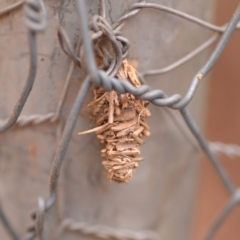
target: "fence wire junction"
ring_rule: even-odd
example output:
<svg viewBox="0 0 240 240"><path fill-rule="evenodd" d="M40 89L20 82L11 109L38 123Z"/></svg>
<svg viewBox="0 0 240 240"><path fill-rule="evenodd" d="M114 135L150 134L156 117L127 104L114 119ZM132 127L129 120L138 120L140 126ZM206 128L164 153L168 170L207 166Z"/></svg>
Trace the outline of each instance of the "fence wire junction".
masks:
<svg viewBox="0 0 240 240"><path fill-rule="evenodd" d="M76 0L79 17L79 25L81 29L81 37L76 48L72 46L68 35L63 27L59 27L58 32L59 43L64 53L72 60L58 104L56 112L44 115L34 114L30 116L20 116L22 110L33 87L37 69L37 52L36 37L37 33L44 30L47 24L46 19L47 15L43 0L27 0L18 2L0 11L0 17L24 5L26 27L28 28L29 51L29 72L23 88L17 102L8 118L0 121L0 132L6 131L17 123L21 128L30 124L38 124L48 121L54 122L58 119L66 96L74 67L83 68L88 73L81 86L65 126L57 148L50 174L49 196L46 200L42 197L38 197L38 208L31 213L32 220L24 239L44 239L44 215L55 205L58 180L62 164L77 120L86 95L89 91L90 85L103 86L106 91L115 90L120 93L130 93L143 100L147 100L159 107L165 107L179 111L188 127L197 141L200 147L214 167L230 195L230 199L214 221L204 238L206 240L212 239L217 231L233 209L240 203L240 191L222 166L215 154L223 153L231 157L240 156L240 147L235 145L227 145L220 143L209 143L204 137L195 123L187 109L187 106L193 98L199 83L214 66L235 30L240 28L239 22L240 18L240 4L229 23L219 27L190 15L163 5L147 2L143 0L131 5L127 12L111 25L107 22L106 17L105 0L99 0L99 15L92 16L89 23L88 16L84 0ZM129 47L129 40L122 35L120 31L126 21L137 14L143 8L151 8L167 12L195 23L215 32L213 36L192 52L165 68L138 73L143 85L137 88L124 79L118 79L114 77L121 66L122 60L127 56ZM161 90L157 89L152 90L146 83L144 77L168 72L180 66L194 57L219 39L218 43L207 61L192 79L184 96L177 94L169 96ZM135 240L146 239L160 239L156 232L149 231L137 232L114 229L103 226L90 226L85 223L77 223L70 219L65 219L60 225L58 234L65 229L76 231L86 235L91 235L106 239L113 237L117 239L131 239ZM103 45L101 50L104 54L106 71L97 68L94 55L93 42L104 36L111 42L114 52L112 56ZM0 217L3 224L13 239L20 239L12 227L0 205Z"/></svg>

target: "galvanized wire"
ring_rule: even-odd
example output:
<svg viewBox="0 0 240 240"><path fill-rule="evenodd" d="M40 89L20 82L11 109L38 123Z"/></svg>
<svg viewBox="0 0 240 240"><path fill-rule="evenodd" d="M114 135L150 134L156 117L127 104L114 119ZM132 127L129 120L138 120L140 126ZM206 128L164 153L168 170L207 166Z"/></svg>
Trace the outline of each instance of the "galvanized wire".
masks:
<svg viewBox="0 0 240 240"><path fill-rule="evenodd" d="M23 5L24 1L25 0L21 0L15 3L0 10L0 17L11 12L16 9L17 9Z"/></svg>
<svg viewBox="0 0 240 240"><path fill-rule="evenodd" d="M152 75L158 75L166 73L171 71L179 67L185 63L189 61L203 51L209 47L219 38L219 34L215 33L214 35L201 45L188 54L183 57L170 65L163 68L154 70L150 70L143 72L140 73L142 77L144 77Z"/></svg>
<svg viewBox="0 0 240 240"><path fill-rule="evenodd" d="M135 95L144 100L148 100L155 105L162 107L165 106L170 107L174 109L181 109L187 106L191 100L197 88L199 82L210 70L214 65L220 56L228 41L235 29L239 20L240 16L240 11L238 8L232 19L225 30L225 31L218 44L207 62L193 78L189 87L184 97L182 97L178 94L175 94L169 97L161 90L151 90L148 86L144 85L138 88L134 87L127 81L108 76L102 71L98 71L96 66L95 59L93 53L91 43L91 39L88 30L88 26L89 25L85 24L86 20L86 13L83 13L82 9L85 7L82 1L79 1L78 8L80 15L80 21L82 29L83 46L85 50L85 54L88 70L91 80L97 85L102 85L106 91L115 90L121 93L129 92Z"/></svg>
<svg viewBox="0 0 240 240"><path fill-rule="evenodd" d="M239 27L238 23L240 19L240 4L228 24L220 27L212 24L180 11L162 5L141 1L132 5L126 13L111 25L105 19L106 12L104 0L99 0L99 15L92 18L89 24L88 17L84 0L77 0L77 9L79 16L79 24L81 28L82 47L80 39L76 54L68 36L64 29L61 26L58 31L58 36L61 48L72 61L63 89L57 109L55 113L49 113L45 115L34 114L30 116L19 116L32 88L36 74L37 64L36 42L35 33L44 30L46 23L46 12L43 1L38 0L27 0L25 6L26 24L29 30L30 62L30 68L29 73L21 94L10 116L7 120L0 122L0 132L7 130L16 123L20 126L25 126L29 124L37 124L48 121L56 121L59 117L62 106L66 95L73 70L75 66L86 67L87 75L83 82L72 108L57 148L50 174L49 196L45 201L41 196L38 201L38 208L32 212L32 222L29 227L26 239L30 240L35 238L44 239L44 216L55 203L58 180L62 164L80 111L85 97L89 90L91 82L97 86L103 86L106 91L115 90L120 93L131 93L141 99L149 101L156 106L179 110L186 124L198 143L200 147L205 153L217 172L231 196L230 200L213 224L206 235L205 240L211 240L221 225L221 224L240 201L240 191L235 185L224 169L213 152L224 152L231 155L239 156L240 151L238 147L234 146L226 146L225 151L215 147L206 140L191 117L186 107L190 102L194 96L200 81L213 67L224 49L235 29ZM146 84L136 88L127 81L123 79L118 79L114 77L120 68L122 60L126 57L129 46L129 42L119 31L126 21L138 13L142 8L151 8L169 13L193 22L216 32L212 37L200 46L188 54L169 66L161 69L148 71L139 74L142 82L146 83L144 76L165 73L172 70L188 61L208 47L217 40L220 34L222 35L217 45L208 60L192 79L188 89L183 97L177 94L168 97L166 93L161 90L153 90ZM93 43L100 39L103 35L112 45L114 51L111 57L107 49L103 47L98 50L106 55L105 64L108 70L104 71L97 67L94 54ZM74 223L73 221L65 220L62 226L71 230L76 230L87 235L92 234L99 237L102 234L100 228L92 227L85 223ZM103 238L114 237L120 239L147 239L143 233L139 235L137 233L130 232L126 235L117 234L118 230L113 230L107 227L103 227L105 232L101 237ZM22 2L19 2L0 11L0 16L21 6ZM10 224L7 228L10 233L12 229ZM5 216L0 213L3 221ZM90 35L90 29L93 35Z"/></svg>
<svg viewBox="0 0 240 240"><path fill-rule="evenodd" d="M211 142L210 145L211 150L216 154L223 154L229 157L229 158L233 158L240 157L240 146L235 144L228 144L220 142Z"/></svg>
<svg viewBox="0 0 240 240"><path fill-rule="evenodd" d="M28 40L30 52L29 65L30 65L28 75L25 82L21 93L11 113L7 119L0 121L0 133L5 131L12 127L16 123L19 116L26 102L32 88L36 75L37 67L36 32L43 31L46 25L46 10L42 1L42 0L28 0L24 1L20 1L8 7L1 10L0 12L0 16L6 14L15 9L19 7L24 3L25 5L25 23L28 29ZM14 240L18 239L17 234L9 222L3 211L0 206L0 217L5 227L9 234Z"/></svg>
<svg viewBox="0 0 240 240"><path fill-rule="evenodd" d="M28 75L21 93L9 117L5 120L0 122L0 132L6 131L8 129L13 126L16 122L26 102L31 90L33 86L36 75L37 67L36 33L45 29L46 23L46 11L44 5L42 1L34 0L25 1L25 22L28 29L28 37L30 53L30 57L29 61L30 65Z"/></svg>
<svg viewBox="0 0 240 240"><path fill-rule="evenodd" d="M13 240L18 240L19 238L15 230L8 219L5 213L3 207L2 209L2 204L0 204L0 219L3 225Z"/></svg>
<svg viewBox="0 0 240 240"><path fill-rule="evenodd" d="M159 235L155 232L147 230L145 231L134 231L123 229L116 229L105 226L99 225L90 225L86 223L82 222L77 222L72 219L64 219L60 224L56 232L56 236L55 238L56 240L60 238L62 234L62 232L67 230L70 231L77 232L85 236L90 236L102 239L113 239L132 240L159 240L161 239Z"/></svg>

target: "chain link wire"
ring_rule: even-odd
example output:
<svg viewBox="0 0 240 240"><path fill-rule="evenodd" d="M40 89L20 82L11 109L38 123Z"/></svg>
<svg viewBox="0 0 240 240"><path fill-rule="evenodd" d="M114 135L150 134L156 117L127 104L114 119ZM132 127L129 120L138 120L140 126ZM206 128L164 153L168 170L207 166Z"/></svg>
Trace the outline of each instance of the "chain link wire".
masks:
<svg viewBox="0 0 240 240"><path fill-rule="evenodd" d="M71 219L64 219L60 224L57 230L55 239L59 239L63 232L67 230L77 232L85 236L91 236L102 239L114 239L135 240L159 240L160 238L158 234L152 231L146 230L148 231L133 231L121 229L116 229L105 226L99 225L90 225L86 223L82 222L76 222L75 220Z"/></svg>
<svg viewBox="0 0 240 240"><path fill-rule="evenodd" d="M25 239L44 239L44 215L52 208L56 201L56 192L60 171L71 136L84 100L91 84L98 86L103 86L106 91L115 90L120 93L130 93L159 107L168 107L170 115L173 108L181 113L183 119L188 127L188 136L191 131L190 141L196 148L196 143L192 141L193 137L198 144L197 148L204 152L214 167L230 195L228 202L207 232L204 240L211 240L229 214L240 202L240 190L236 187L216 156L218 154L224 154L231 158L240 156L240 146L221 143L210 143L203 136L186 108L194 96L200 81L212 68L217 61L234 31L240 28L239 22L240 18L240 4L229 23L219 27L190 15L163 5L147 2L143 0L131 5L127 12L111 25L107 22L106 17L105 0L99 0L99 15L92 16L89 23L85 4L85 0L77 0L77 8L81 30L82 41L79 41L75 51L71 44L68 35L61 26L58 30L58 39L63 52L72 60L58 104L55 112L44 114L35 114L28 116L20 115L34 84L37 68L37 57L36 34L45 29L47 16L43 0L28 0L19 2L0 10L0 17L24 5L26 27L28 28L29 50L30 48L29 72L23 88L11 113L7 119L0 121L0 132L4 132L13 126L25 127L32 124L38 124L57 121L66 97L72 74L75 67L83 68L88 73L79 91L67 121L56 151L50 175L49 197L45 200L41 197L38 198L38 207L31 214L32 222L29 226ZM141 87L137 88L124 79L118 79L114 77L120 68L122 61L128 54L129 44L128 40L122 35L120 31L126 21L134 16L143 8L151 8L166 12L200 25L215 32L213 36L194 50L168 66L160 69L146 71L138 74L140 79L144 83ZM193 78L184 96L177 93L170 96L158 89L152 89L146 84L145 77L151 75L162 74L173 70L188 61L217 41L219 40L209 59ZM127 230L121 230L99 225L93 226L83 222L78 223L71 219L65 219L60 224L57 231L57 240L64 230L76 231L84 235L89 235L104 239L114 238L119 239L143 240L148 239L152 240L161 239L157 233L150 231L142 231L138 232ZM97 68L92 43L103 36L109 40L114 50L113 56L109 58L109 53L103 45L101 50L105 55L104 63L108 68L106 72ZM4 226L14 240L19 238L9 222L0 205L0 217ZM173 121L180 127L180 131L186 132L176 118L172 117ZM93 31L91 37L89 30Z"/></svg>

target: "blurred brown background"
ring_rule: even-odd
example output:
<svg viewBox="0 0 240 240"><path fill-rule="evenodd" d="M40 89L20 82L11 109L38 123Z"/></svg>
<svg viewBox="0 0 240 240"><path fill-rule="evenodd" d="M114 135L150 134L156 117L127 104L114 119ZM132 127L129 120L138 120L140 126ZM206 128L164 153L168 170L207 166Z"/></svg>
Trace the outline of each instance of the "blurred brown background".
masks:
<svg viewBox="0 0 240 240"><path fill-rule="evenodd" d="M220 141L226 143L231 143L240 144L240 96L239 92L240 88L240 33L238 30L231 39L218 62L211 73L210 80L210 88L208 93L207 114L205 129L205 136L211 141ZM195 208L195 216L193 236L192 239L196 240L203 239L204 235L211 224L229 198L229 195L215 171L207 159L203 157L201 164L201 169L199 183L199 190L196 197L197 201ZM240 207L236 207L223 224L217 233L214 239L219 240L240 240ZM215 24L221 25L227 22L231 17L239 2L238 0L232 0L224 1L216 1ZM224 166L236 185L240 185L240 159L231 159L220 156L221 161Z"/></svg>

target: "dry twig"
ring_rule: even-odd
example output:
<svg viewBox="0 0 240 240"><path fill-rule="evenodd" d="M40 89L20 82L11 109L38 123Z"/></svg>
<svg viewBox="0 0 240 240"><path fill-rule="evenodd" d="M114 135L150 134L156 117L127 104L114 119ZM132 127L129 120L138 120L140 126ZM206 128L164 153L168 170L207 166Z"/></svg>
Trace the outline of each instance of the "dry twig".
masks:
<svg viewBox="0 0 240 240"><path fill-rule="evenodd" d="M130 93L120 94L115 91L107 92L107 94L101 86L93 90L94 98L92 102L87 106L91 107L92 118L94 119L97 126L96 128L81 133L79 134L84 134L95 131L97 137L104 146L100 153L105 160L102 163L107 171L107 175L110 180L117 182L122 182L127 183L132 177L135 170L138 166L138 162L142 160L142 159L138 157L140 154L140 145L144 144L143 137L150 136L149 127L145 119L150 116L150 112L147 108L148 102L138 99ZM126 79L130 81L134 86L138 87L141 85L134 68L129 64L127 60L123 60L122 66L117 75L118 78Z"/></svg>

